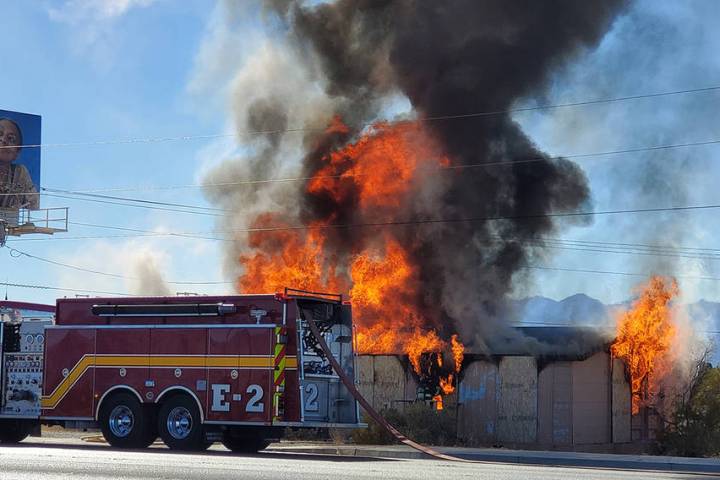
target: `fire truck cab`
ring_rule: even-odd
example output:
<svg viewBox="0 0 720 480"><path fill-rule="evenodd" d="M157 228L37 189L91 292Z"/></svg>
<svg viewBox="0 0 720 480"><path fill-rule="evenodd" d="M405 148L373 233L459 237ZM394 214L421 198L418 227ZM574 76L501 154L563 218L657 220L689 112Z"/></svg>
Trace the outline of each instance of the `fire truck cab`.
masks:
<svg viewBox="0 0 720 480"><path fill-rule="evenodd" d="M202 450L218 440L233 451L256 451L282 436L287 428L324 428L361 427L358 404L339 378L308 327L307 319L312 317L346 375L355 377L355 350L350 305L342 302L342 297L291 290L281 294L214 297L85 298L57 300L54 319L40 319L3 315L0 331L0 369L2 396L0 403L0 442L17 442L40 430L40 425L59 425L69 428L99 428L109 444L123 448L141 448L151 445L159 436L170 449Z"/></svg>

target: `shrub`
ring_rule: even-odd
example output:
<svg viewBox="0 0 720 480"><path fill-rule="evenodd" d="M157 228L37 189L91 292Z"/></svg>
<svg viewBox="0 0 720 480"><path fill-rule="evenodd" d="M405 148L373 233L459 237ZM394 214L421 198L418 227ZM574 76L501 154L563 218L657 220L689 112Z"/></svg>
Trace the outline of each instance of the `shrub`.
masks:
<svg viewBox="0 0 720 480"><path fill-rule="evenodd" d="M671 418L666 421L666 427L659 439L660 448L665 453L683 456L710 456L720 454L720 368L712 368L707 364L698 373L696 379L688 390L687 395L678 402Z"/></svg>
<svg viewBox="0 0 720 480"><path fill-rule="evenodd" d="M435 445L454 445L457 441L456 418L456 408L448 407L440 412L425 404L418 402L407 406L401 411L394 409L384 410L379 413L392 425L407 437L420 443ZM371 419L368 415L364 414L364 421L368 424L368 428L354 431L352 436L353 442L360 444L386 444L397 443L396 439L381 426Z"/></svg>

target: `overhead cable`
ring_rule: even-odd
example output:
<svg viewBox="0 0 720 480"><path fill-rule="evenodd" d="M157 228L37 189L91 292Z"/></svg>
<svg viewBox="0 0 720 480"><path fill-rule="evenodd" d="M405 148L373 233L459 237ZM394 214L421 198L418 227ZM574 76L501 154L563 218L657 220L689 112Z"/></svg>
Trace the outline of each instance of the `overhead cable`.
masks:
<svg viewBox="0 0 720 480"><path fill-rule="evenodd" d="M442 219L406 220L369 222L363 222L339 224L324 224L258 227L239 229L234 229L233 232L238 233L272 232L277 231L316 230L361 228L367 227L402 226L429 224L444 224L467 223L491 221L536 219L541 218L584 217L607 215L646 213L673 212L701 210L720 209L720 204L698 205L650 208L625 209L594 211L568 212L485 216ZM68 224L82 226L128 231L139 233L152 233L145 230L69 221ZM176 234L181 237L187 234Z"/></svg>
<svg viewBox="0 0 720 480"><path fill-rule="evenodd" d="M139 280L139 278L130 276L104 272L83 267L73 265L41 257L7 246L4 247L9 249L10 255L16 258L22 256L46 263L62 267L84 272L120 279L129 280ZM224 281L172 281L164 280L164 283L168 284L183 285L210 285L231 284L234 282Z"/></svg>
<svg viewBox="0 0 720 480"><path fill-rule="evenodd" d="M103 291L86 289L66 288L33 284L25 284L5 282L0 282L0 286L37 289L48 290L62 291L78 293L83 293L98 294L118 296L133 296L133 295L125 293L109 291Z"/></svg>
<svg viewBox="0 0 720 480"><path fill-rule="evenodd" d="M252 179L227 182L220 182L204 184L185 184L161 186L126 186L122 187L73 189L61 188L43 187L41 192L0 193L0 196L37 195L60 194L89 196L93 194L129 191L161 191L200 188L221 188L233 186L254 185L273 183L286 183L302 181L349 178L365 176L364 174L350 174L345 173L333 175L301 176L263 179ZM496 166L511 166L517 164L521 164L566 159L586 158L682 148L713 145L720 145L720 139L715 139L704 141L679 143L640 147L626 148L603 151L549 156L539 155L504 161L484 162L469 164L438 166L436 172L481 168ZM152 204L215 211L226 211L217 208L155 201L123 197L101 196L97 198L102 198L148 203Z"/></svg>
<svg viewBox="0 0 720 480"><path fill-rule="evenodd" d="M569 268L535 265L525 265L520 268L529 269L534 269L554 271L567 272L598 274L625 276L642 277L646 278L653 274L649 273L625 272L602 270ZM699 276L676 274L675 273L667 275L678 278L682 278L692 280L715 281L720 281L720 277L706 276Z"/></svg>
<svg viewBox="0 0 720 480"><path fill-rule="evenodd" d="M604 104L659 97L712 92L720 90L720 86L710 86L698 88L640 94L573 102L550 104L477 112L471 112L455 114L420 116L413 120L422 122L431 122L493 116L532 111ZM225 133L201 135L188 135L116 139L79 142L36 144L17 146L0 146L0 149L11 148L47 148L93 146L99 146L125 144L158 143L177 141L208 140L233 137L237 135L268 135L286 133L298 133L316 131L325 131L327 127L298 127L294 128L288 128L257 130L250 130L234 133ZM376 122L365 122L358 127L371 126Z"/></svg>
<svg viewBox="0 0 720 480"><path fill-rule="evenodd" d="M720 258L720 249L716 248L692 247L680 245L671 246L666 245L620 242L593 241L541 236L520 239L511 237L493 236L493 239L505 241L514 241L525 244L552 245L557 248L570 247L584 247L595 248L608 253L630 253L637 250L646 253L674 253L687 255L691 258L708 258L713 259ZM73 240L118 239L125 238L148 237L159 237L181 235L194 239L221 241L235 241L229 237L208 237L199 235L206 234L229 234L236 233L236 230L218 230L187 232L156 232L109 235L54 236L49 237L13 239L7 241L11 243L22 242Z"/></svg>

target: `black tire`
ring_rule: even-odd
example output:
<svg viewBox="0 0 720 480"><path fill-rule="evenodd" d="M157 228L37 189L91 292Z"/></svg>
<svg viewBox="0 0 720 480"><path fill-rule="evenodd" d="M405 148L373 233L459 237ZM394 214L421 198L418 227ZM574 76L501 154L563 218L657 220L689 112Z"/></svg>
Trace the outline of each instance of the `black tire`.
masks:
<svg viewBox="0 0 720 480"><path fill-rule="evenodd" d="M258 433L251 431L244 431L238 429L226 431L223 437L222 444L228 449L236 453L255 453L266 448L271 442Z"/></svg>
<svg viewBox="0 0 720 480"><path fill-rule="evenodd" d="M7 419L5 420L0 420L0 443L7 444L14 444L20 442L29 436L32 427L32 423L22 420L11 420Z"/></svg>
<svg viewBox="0 0 720 480"><path fill-rule="evenodd" d="M148 418L148 411L138 400L135 396L125 392L119 392L104 401L99 414L99 420L102 433L106 441L112 446L118 448L145 448L154 441L153 434L154 428Z"/></svg>
<svg viewBox="0 0 720 480"><path fill-rule="evenodd" d="M149 405L143 405L145 418L145 433L141 447L146 448L153 444L158 437L157 424L157 409L155 405Z"/></svg>
<svg viewBox="0 0 720 480"><path fill-rule="evenodd" d="M210 445L205 439L199 410L194 399L184 394L169 397L162 405L158 414L158 431L163 441L168 448L175 450L206 450Z"/></svg>

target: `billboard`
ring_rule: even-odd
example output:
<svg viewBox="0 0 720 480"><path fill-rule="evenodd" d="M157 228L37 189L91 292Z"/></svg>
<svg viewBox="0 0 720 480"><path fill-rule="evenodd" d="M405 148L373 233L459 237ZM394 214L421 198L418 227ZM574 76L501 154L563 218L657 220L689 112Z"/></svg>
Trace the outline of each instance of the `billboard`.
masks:
<svg viewBox="0 0 720 480"><path fill-rule="evenodd" d="M37 115L0 110L0 209L6 212L21 209L39 209L39 202L41 161L40 149L41 139L41 117Z"/></svg>

